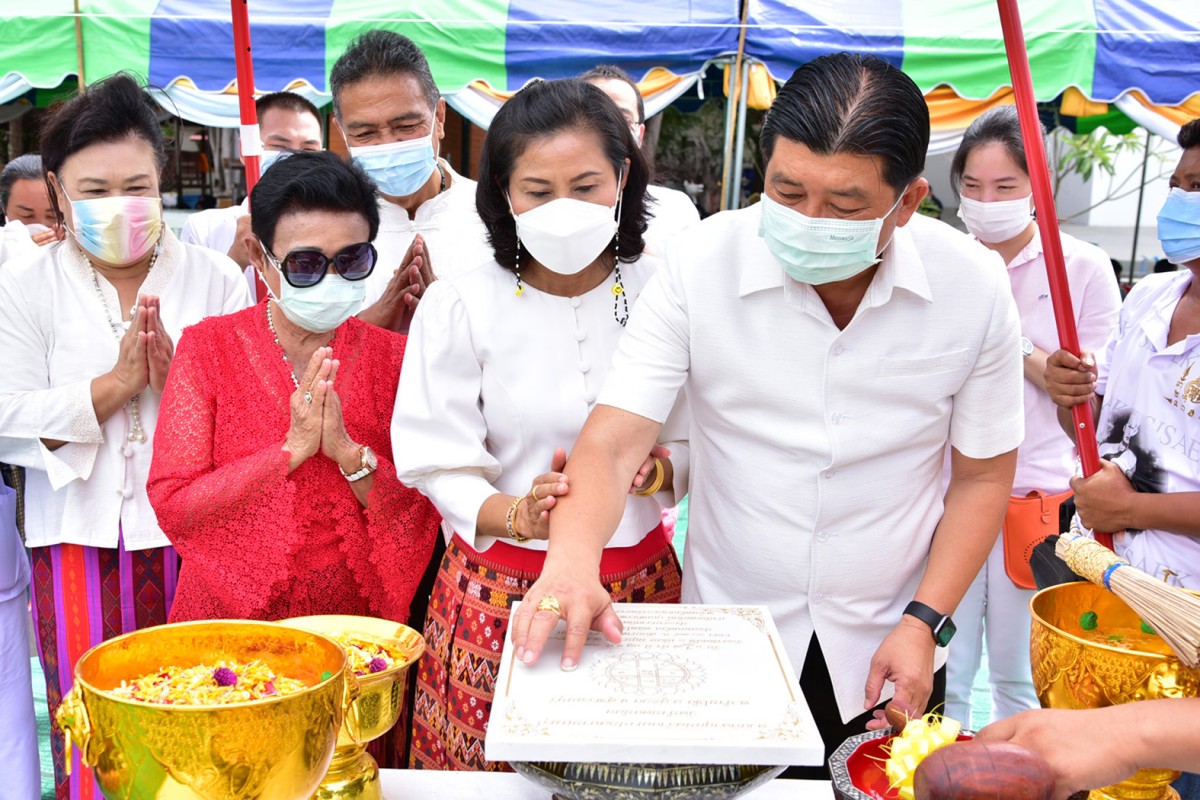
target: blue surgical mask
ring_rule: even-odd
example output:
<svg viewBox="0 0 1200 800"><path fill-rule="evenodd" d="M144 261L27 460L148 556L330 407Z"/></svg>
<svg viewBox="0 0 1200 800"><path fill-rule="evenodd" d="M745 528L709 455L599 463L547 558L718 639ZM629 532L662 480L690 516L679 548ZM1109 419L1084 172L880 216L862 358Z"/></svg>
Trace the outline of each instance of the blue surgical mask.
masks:
<svg viewBox="0 0 1200 800"><path fill-rule="evenodd" d="M372 178L382 193L392 197L408 197L421 189L437 166L432 134L428 137L385 144L349 148L350 155Z"/></svg>
<svg viewBox="0 0 1200 800"><path fill-rule="evenodd" d="M900 197L884 217L868 220L853 220L809 217L777 202L763 193L759 234L776 260L793 279L803 283L818 285L844 280L853 277L879 262L878 238L884 221L900 203Z"/></svg>
<svg viewBox="0 0 1200 800"><path fill-rule="evenodd" d="M260 176L266 173L269 168L279 161L292 155L294 151L290 150L266 150L265 148L260 156Z"/></svg>
<svg viewBox="0 0 1200 800"><path fill-rule="evenodd" d="M365 303L366 291L366 280L349 281L338 274L327 274L317 283L312 286L301 288L293 287L284 277L280 268L271 255L263 248L265 258L279 274L280 295L276 296L267 284L267 290L289 321L307 331L321 333L333 330L360 311Z"/></svg>
<svg viewBox="0 0 1200 800"><path fill-rule="evenodd" d="M1170 263L1181 265L1200 257L1200 192L1188 192L1178 187L1171 189L1157 219L1158 225L1158 234L1164 254Z"/></svg>

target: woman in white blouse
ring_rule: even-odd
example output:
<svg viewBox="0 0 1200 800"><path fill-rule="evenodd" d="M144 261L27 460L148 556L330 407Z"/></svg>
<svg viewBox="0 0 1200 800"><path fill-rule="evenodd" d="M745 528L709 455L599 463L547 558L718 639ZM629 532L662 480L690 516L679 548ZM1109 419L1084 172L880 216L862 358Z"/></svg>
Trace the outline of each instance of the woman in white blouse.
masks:
<svg viewBox="0 0 1200 800"><path fill-rule="evenodd" d="M165 160L164 139L150 99L130 76L118 75L96 83L49 114L42 133L42 157L51 196L68 238L6 265L0 272L0 348L7 356L6 376L0 387L0 460L27 468L25 529L33 563L33 610L51 715L73 681L74 663L89 647L113 636L166 621L175 588L178 558L158 525L145 491L160 399L171 362L174 342L184 327L211 315L233 312L250 304L247 286L237 267L223 255L180 243L162 221L159 175ZM78 797L83 782L93 780L76 759L70 779L64 773L62 732L54 726L53 754L58 797Z"/></svg>
<svg viewBox="0 0 1200 800"><path fill-rule="evenodd" d="M647 168L622 114L602 91L579 80L537 82L520 91L499 110L486 138L476 199L479 213L487 228L496 259L458 278L432 284L418 308L410 334L391 431L399 480L425 493L443 515L449 542L431 598L425 628L427 649L419 664L411 763L418 768L483 770L506 767L484 760L483 743L510 609L539 575L545 555L549 513L568 488L562 467L603 383L623 326L657 262L642 256ZM655 448L635 480L618 530L599 565L599 576L616 601L678 602L680 567L661 523L661 504L673 505L684 486L683 444Z"/></svg>

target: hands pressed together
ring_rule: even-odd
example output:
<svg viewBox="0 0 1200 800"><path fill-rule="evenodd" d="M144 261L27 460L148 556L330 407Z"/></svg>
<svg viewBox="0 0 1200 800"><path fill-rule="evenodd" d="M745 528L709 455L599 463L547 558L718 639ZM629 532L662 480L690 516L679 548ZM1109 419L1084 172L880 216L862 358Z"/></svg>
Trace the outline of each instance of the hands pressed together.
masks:
<svg viewBox="0 0 1200 800"><path fill-rule="evenodd" d="M359 318L377 326L402 333L407 333L420 300L430 284L436 280L423 236L417 234L405 255L400 266L396 269L383 294L374 304L360 313Z"/></svg>
<svg viewBox="0 0 1200 800"><path fill-rule="evenodd" d="M341 399L334 386L340 361L332 358L332 347L321 347L316 350L310 359L303 376L290 399L291 423L283 449L290 454L289 471L293 471L319 451L339 465L344 473L349 474L358 470L361 462L361 447L350 438L345 429Z"/></svg>
<svg viewBox="0 0 1200 800"><path fill-rule="evenodd" d="M160 298L153 296L139 296L130 326L120 341L118 359L110 372L126 401L149 386L154 391L161 393L165 385L174 354L174 343L162 324Z"/></svg>

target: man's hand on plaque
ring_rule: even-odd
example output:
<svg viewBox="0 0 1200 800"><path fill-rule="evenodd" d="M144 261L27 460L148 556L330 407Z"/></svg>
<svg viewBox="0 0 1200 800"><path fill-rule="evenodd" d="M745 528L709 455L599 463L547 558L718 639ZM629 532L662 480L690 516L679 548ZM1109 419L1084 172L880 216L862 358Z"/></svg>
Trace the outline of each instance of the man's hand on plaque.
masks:
<svg viewBox="0 0 1200 800"><path fill-rule="evenodd" d="M905 615L879 647L872 659L866 684L864 709L870 710L879 703L885 681L891 681L895 686L894 704L900 707L920 710L925 708L931 695L935 644L927 625ZM867 723L867 730L880 730L890 726L882 710L876 710L874 719Z"/></svg>
<svg viewBox="0 0 1200 800"><path fill-rule="evenodd" d="M572 566L566 568L551 566L549 559L542 574L525 595L512 621L512 637L516 658L527 665L536 663L560 618L567 622L566 638L561 665L563 670L569 671L577 668L589 630L599 630L610 642L619 643L622 632L622 624L612 607L611 597L598 580L597 565L592 564L591 569Z"/></svg>

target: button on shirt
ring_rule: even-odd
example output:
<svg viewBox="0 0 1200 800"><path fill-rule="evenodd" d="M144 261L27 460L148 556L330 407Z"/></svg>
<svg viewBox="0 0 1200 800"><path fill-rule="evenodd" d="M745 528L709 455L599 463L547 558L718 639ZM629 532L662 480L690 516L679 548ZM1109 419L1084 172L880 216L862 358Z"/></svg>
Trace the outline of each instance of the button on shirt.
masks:
<svg viewBox="0 0 1200 800"><path fill-rule="evenodd" d="M379 255L378 264L367 279L365 308L371 305L382 296L395 271L401 264L417 233L422 233L434 272L439 279L450 279L464 274L493 259L494 254L487 240L486 230L477 213L475 201L477 183L445 166L450 185L447 190L426 201L415 211L415 218L411 218L405 209L380 197L378 201L380 216L380 229L374 243Z"/></svg>
<svg viewBox="0 0 1200 800"><path fill-rule="evenodd" d="M612 275L581 297L562 297L545 293L527 284L521 297L516 295L516 276L492 262L457 279L436 281L419 304L409 336L392 425L395 463L399 480L429 496L452 530L479 552L489 548L497 539L476 534L476 518L485 499L498 492L516 496L526 495L534 478L548 471L556 447L570 452L602 385L623 329L613 316ZM687 480L685 445L670 444L675 472L674 486L652 498L628 496L624 515L610 546L627 547L637 544L661 521L660 503L674 505L676 490L681 497ZM637 297L660 261L647 257L621 266L622 279L631 307L631 318L638 313ZM678 413L664 430L665 440L686 438L685 422ZM545 550L549 542L536 540L520 544L525 548Z"/></svg>
<svg viewBox="0 0 1200 800"><path fill-rule="evenodd" d="M1054 494L1067 491L1075 466L1075 448L1059 424L1056 407L1046 392L1025 378L1024 383L1025 437L1018 451L1017 469L1012 492L1013 496L1024 496L1035 489ZM1064 259L1080 344L1084 351L1099 352L1115 327L1122 301L1109 257L1097 247L1064 233L1061 237ZM1051 353L1059 349L1058 338L1040 235L1036 235L1008 265L1008 274L1020 317L1022 333L1041 349Z"/></svg>
<svg viewBox="0 0 1200 800"><path fill-rule="evenodd" d="M821 642L844 720L860 714L870 658L898 622L924 571L932 536L942 514L942 460L947 442L972 459L990 458L1017 448L1023 434L1018 317L1000 257L942 223L916 215L896 232L853 320L840 331L812 287L789 279L759 237L760 206L711 217L668 246L666 265L644 290L598 401L661 422L684 386L691 410L691 469L688 550L684 565L683 602L768 604L796 669L799 673L814 630Z"/></svg>
<svg viewBox="0 0 1200 800"><path fill-rule="evenodd" d="M1097 393L1104 398L1096 429L1100 455L1119 465L1139 492L1200 492L1200 334L1194 334L1168 347L1167 336L1174 311L1193 279L1190 271L1147 275L1131 290L1121 310L1118 325L1098 359ZM1200 590L1200 538L1152 529L1138 532L1121 532L1113 535L1116 552L1153 577L1194 590Z"/></svg>

